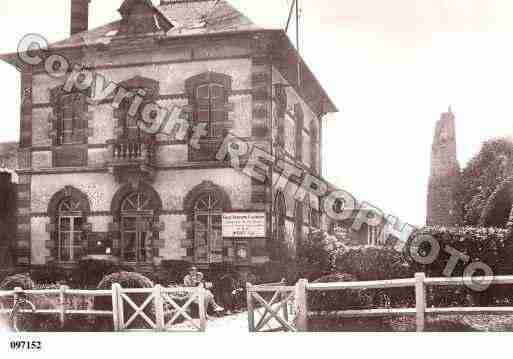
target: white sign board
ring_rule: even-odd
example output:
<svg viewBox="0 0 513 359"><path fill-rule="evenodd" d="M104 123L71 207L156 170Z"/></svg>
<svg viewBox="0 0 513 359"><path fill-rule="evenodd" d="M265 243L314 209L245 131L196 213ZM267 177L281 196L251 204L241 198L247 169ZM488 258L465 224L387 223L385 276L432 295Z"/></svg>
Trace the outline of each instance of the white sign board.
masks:
<svg viewBox="0 0 513 359"><path fill-rule="evenodd" d="M224 213L222 220L222 229L223 237L228 238L261 238L266 236L266 213Z"/></svg>

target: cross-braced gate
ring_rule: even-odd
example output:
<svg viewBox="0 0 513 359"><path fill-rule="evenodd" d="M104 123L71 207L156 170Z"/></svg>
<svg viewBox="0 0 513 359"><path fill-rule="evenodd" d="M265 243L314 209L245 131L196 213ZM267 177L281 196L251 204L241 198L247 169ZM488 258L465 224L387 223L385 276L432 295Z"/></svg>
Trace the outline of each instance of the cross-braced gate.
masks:
<svg viewBox="0 0 513 359"><path fill-rule="evenodd" d="M112 298L114 329L118 331L136 331L145 330L168 331L205 331L207 320L205 302L205 290L202 286L194 288L164 288L158 285L153 288L143 289L124 289L117 283L112 286ZM193 305L197 307L198 318L193 318L191 311ZM179 324L178 319L184 319Z"/></svg>
<svg viewBox="0 0 513 359"><path fill-rule="evenodd" d="M284 279L280 282L260 285L255 285L247 284L248 323L250 332L281 331L287 331L294 332L298 331L298 315L302 309L298 307L298 297L300 302L302 302L303 293L298 289L299 282L297 286L286 286Z"/></svg>

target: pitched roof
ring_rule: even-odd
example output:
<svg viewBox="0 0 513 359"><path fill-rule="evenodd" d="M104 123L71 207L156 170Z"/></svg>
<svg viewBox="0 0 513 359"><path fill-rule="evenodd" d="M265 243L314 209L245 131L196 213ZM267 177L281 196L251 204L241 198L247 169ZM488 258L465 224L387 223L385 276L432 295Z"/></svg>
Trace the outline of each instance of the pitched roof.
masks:
<svg viewBox="0 0 513 359"><path fill-rule="evenodd" d="M161 5L153 7L159 14L173 25L168 31L164 32L161 27L157 26L161 30L153 35L166 39L177 39L189 36L206 36L220 34L233 34L247 32L272 31L278 33L279 47L286 55L288 64L296 64L299 60L303 65L304 82L309 84L308 96L317 97L319 93L325 100L321 106L328 112L337 112L338 110L315 77L291 43L283 29L258 26L232 6L227 0L170 0L161 1ZM115 38L123 23L122 19L100 27L76 34L62 41L50 44L49 48L54 51L63 48L78 48L86 46L107 45ZM150 0L126 0L120 10L122 12L139 1L148 6L153 6ZM18 67L18 54L10 54L0 55L1 59ZM294 82L296 65L291 65L286 76L290 82Z"/></svg>
<svg viewBox="0 0 513 359"><path fill-rule="evenodd" d="M214 34L229 32L251 31L266 30L255 24L224 0L172 0L155 7L173 26L170 30L160 35L167 38L180 37L189 35ZM76 47L85 45L106 44L110 42L116 35L120 27L121 20L100 27L76 34L62 41L57 42L50 45L51 48L62 47ZM126 8L127 1L123 4Z"/></svg>

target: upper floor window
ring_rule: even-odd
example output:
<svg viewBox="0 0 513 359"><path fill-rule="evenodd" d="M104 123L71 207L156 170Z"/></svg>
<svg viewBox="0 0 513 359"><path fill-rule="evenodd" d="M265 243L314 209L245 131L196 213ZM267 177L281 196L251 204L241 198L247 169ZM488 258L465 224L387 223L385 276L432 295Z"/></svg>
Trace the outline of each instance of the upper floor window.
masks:
<svg viewBox="0 0 513 359"><path fill-rule="evenodd" d="M277 145L282 147L285 146L285 114L287 110L288 99L287 98L287 93L283 84L279 83L274 85L274 99L275 103L274 122L274 126L276 129L276 139Z"/></svg>
<svg viewBox="0 0 513 359"><path fill-rule="evenodd" d="M87 126L88 128L87 111L88 107L87 100L87 95L81 92L66 92L60 87L51 91L51 100L53 107L52 129L51 136L53 139L53 145L57 146L69 144L83 144L87 139Z"/></svg>
<svg viewBox="0 0 513 359"><path fill-rule="evenodd" d="M206 131L208 138L215 138L223 136L224 128L224 123L227 119L226 104L226 90L222 85L214 83L199 85L196 89L196 103L195 120L197 124L202 124Z"/></svg>
<svg viewBox="0 0 513 359"><path fill-rule="evenodd" d="M304 120L304 116L303 109L299 103L294 105L294 114L296 122L296 127L295 156L297 161L303 161L303 136Z"/></svg>
<svg viewBox="0 0 513 359"><path fill-rule="evenodd" d="M131 96L124 98L114 112L114 117L118 120L117 127L118 140L140 140L145 137L146 132L140 130L140 121L142 121L141 110L149 103L155 101L159 93L160 89L158 81L149 78L138 76L136 76L120 83L120 86L130 92ZM131 108L136 98L137 97L142 97L142 101L136 113L131 113Z"/></svg>
<svg viewBox="0 0 513 359"><path fill-rule="evenodd" d="M222 142L223 138L231 128L231 124L228 120L228 113L230 110L230 106L228 102L228 96L231 89L231 78L227 75L211 72L207 72L188 79L185 84L186 89L189 99L189 107L192 114L193 126L204 130L199 142L199 148L196 146L191 146L189 152L189 160L194 161L211 161L215 160L215 156Z"/></svg>
<svg viewBox="0 0 513 359"><path fill-rule="evenodd" d="M317 174L319 173L319 137L318 139L319 134L314 120L312 119L310 128L311 146L311 153L310 151L311 157L311 168L314 173Z"/></svg>

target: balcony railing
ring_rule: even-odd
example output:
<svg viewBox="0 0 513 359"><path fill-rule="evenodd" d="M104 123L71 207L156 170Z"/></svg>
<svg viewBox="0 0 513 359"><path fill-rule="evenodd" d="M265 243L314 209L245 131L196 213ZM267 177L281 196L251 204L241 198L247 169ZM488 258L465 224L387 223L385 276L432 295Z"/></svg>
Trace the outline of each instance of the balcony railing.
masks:
<svg viewBox="0 0 513 359"><path fill-rule="evenodd" d="M111 143L112 153L112 157L111 164L114 165L151 164L151 161L153 157L153 153L152 149L150 145L139 140L118 140Z"/></svg>

